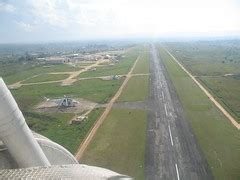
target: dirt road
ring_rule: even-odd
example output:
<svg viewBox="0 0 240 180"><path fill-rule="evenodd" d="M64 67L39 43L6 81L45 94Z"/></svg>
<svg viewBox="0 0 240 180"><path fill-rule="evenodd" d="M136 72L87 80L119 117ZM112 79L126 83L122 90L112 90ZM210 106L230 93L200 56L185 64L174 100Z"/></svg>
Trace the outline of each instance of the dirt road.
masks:
<svg viewBox="0 0 240 180"><path fill-rule="evenodd" d="M96 122L91 130L88 134L84 141L81 144L79 148L79 149L75 155L76 159L79 161L81 158L88 145L89 145L92 139L96 133L98 129L103 122L106 118L112 108L112 107L114 103L119 97L121 94L123 90L127 84L132 75L133 70L135 67L139 59L139 55L138 57L134 63L132 67L126 76L126 78L121 86L118 90L117 92L110 101L107 105L105 110L98 120Z"/></svg>
<svg viewBox="0 0 240 180"><path fill-rule="evenodd" d="M199 87L207 96L215 105L229 120L237 129L240 129L240 124L225 110L220 103L216 100L215 99L208 91L208 90L204 88L196 78L181 64L166 48L164 48L166 52L170 55L177 64L188 74L191 78Z"/></svg>
<svg viewBox="0 0 240 180"><path fill-rule="evenodd" d="M40 74L36 75L23 80L22 80L7 86L11 89L15 89L19 88L24 85L33 85L40 84L57 83L61 83L62 86L70 85L77 81L77 76L81 75L80 74L89 70L96 67L101 66L100 64L106 62L106 60L100 60L96 62L95 63L85 67L85 68L78 71L66 72L51 72L46 74L56 74L54 75L61 74L69 74L69 77L65 78L67 79L52 81L39 82L33 83L24 83L24 81L38 76L42 74Z"/></svg>
<svg viewBox="0 0 240 180"><path fill-rule="evenodd" d="M105 62L105 60L100 60L96 62L96 63L86 67L85 68L78 71L72 73L69 77L62 81L62 84L63 86L70 85L76 81L77 81L77 76L81 75L80 74L89 70L92 68L94 68L98 66L100 64Z"/></svg>

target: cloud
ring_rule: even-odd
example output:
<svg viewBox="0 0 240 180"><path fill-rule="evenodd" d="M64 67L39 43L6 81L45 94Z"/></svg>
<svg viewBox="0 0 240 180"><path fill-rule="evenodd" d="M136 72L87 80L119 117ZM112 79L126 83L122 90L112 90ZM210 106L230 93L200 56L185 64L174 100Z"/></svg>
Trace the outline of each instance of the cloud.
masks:
<svg viewBox="0 0 240 180"><path fill-rule="evenodd" d="M95 0L88 0L90 1L84 0L50 0L52 1L46 0L37 1L33 0L28 0L32 8L31 13L39 23L46 24L53 26L62 28L66 28L72 26L78 26L82 28L90 27L91 28L101 25L109 25L116 22L110 21L110 20L114 19L115 14L112 11L113 3L109 0L103 0L99 2Z"/></svg>
<svg viewBox="0 0 240 180"><path fill-rule="evenodd" d="M61 29L77 29L80 31L86 30L96 34L103 33L107 34L136 33L154 33L177 32L202 32L220 30L240 29L239 20L239 8L233 7L233 3L228 0L203 0L199 1L185 0L180 1L176 0L130 0L132 1L124 0L119 1L103 0L100 1L96 0L43 0L38 1L34 0L27 0L31 6L30 11L34 20L38 22L37 25L43 25L57 27Z"/></svg>
<svg viewBox="0 0 240 180"><path fill-rule="evenodd" d="M31 32L35 30L36 29L35 25L23 22L16 22L18 26L28 32Z"/></svg>
<svg viewBox="0 0 240 180"><path fill-rule="evenodd" d="M203 0L199 1L187 0L130 0L49 0L26 0L22 1L10 0L0 0L0 12L14 12L14 14L1 16L0 21L0 25L7 24L3 27L7 29L19 28L24 29L26 36L32 35L33 38L49 38L54 39L67 38L65 39L98 38L127 37L134 35L139 36L145 35L148 36L161 36L175 34L180 35L183 33L187 34L196 33L206 33L213 34L217 32L223 31L227 32L240 31L240 5L236 5L237 0ZM9 31L9 37L12 37L10 33Z"/></svg>
<svg viewBox="0 0 240 180"><path fill-rule="evenodd" d="M61 27L66 27L68 24L67 14L66 10L63 5L64 1L58 0L43 0L39 1L31 0L30 3L32 7L31 12L34 16L36 20L40 23L47 24L54 26Z"/></svg>
<svg viewBox="0 0 240 180"><path fill-rule="evenodd" d="M13 5L1 2L0 3L0 12L14 12L16 8L13 6Z"/></svg>

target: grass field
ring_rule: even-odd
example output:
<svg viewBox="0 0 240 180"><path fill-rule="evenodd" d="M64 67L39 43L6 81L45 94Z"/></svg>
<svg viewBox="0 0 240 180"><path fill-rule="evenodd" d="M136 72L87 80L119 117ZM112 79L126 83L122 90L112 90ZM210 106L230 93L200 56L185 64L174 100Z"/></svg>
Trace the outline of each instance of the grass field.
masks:
<svg viewBox="0 0 240 180"><path fill-rule="evenodd" d="M64 113L44 113L24 112L24 113L27 123L32 130L41 134L58 143L68 149L70 152L75 153L86 134L103 111L102 107L101 109L94 109L88 116L88 120L85 121L80 124L75 124L69 125L68 123L71 118L73 118L74 114Z"/></svg>
<svg viewBox="0 0 240 180"><path fill-rule="evenodd" d="M133 70L133 74L149 73L149 57L150 59L149 55L150 57L149 52L149 46L145 46L143 50L141 51L141 55L139 60L137 64L136 65L135 69Z"/></svg>
<svg viewBox="0 0 240 180"><path fill-rule="evenodd" d="M124 77L118 80L103 80L97 79L77 81L70 86L63 86L59 83L29 85L25 85L17 89L12 89L11 92L16 99L20 108L23 112L29 126L33 130L64 146L74 154L84 138L104 109L102 108L93 110L88 116L88 120L80 124L69 125L68 122L73 118L74 114L70 113L36 113L33 108L46 97L49 98L58 98L66 95L75 98L82 98L99 103L107 103L123 83ZM146 135L146 123L147 113L142 110L113 109L107 119L101 127L99 131L100 135L96 135L96 139L100 139L98 146L103 141L109 141L109 144L114 144L115 148L109 149L108 143L103 156L99 156L97 151L91 152L98 154L90 158L100 157L100 161L94 161L93 165L100 163L102 167L108 167L119 172L133 176L137 179L144 179L144 155ZM31 68L27 70L6 77L5 79L9 85L22 80L26 80L22 83L27 83L48 81L65 79L68 75L67 74L59 75L51 75L45 73L56 72L66 72L81 69L65 65L55 65L46 67L40 66ZM123 59L112 66L99 67L96 71L91 71L83 73L78 77L91 77L120 74L127 74L138 56L142 51L143 47L138 46L127 50L123 55ZM140 76L138 77L132 77L129 84L126 89L125 98L129 98L129 93L136 91L136 87L140 89L132 100L143 100L147 97L148 91L148 76ZM136 72L147 73L148 60L146 52L137 66ZM108 139L100 138L103 136L109 136L109 132L112 136ZM107 157L110 150L112 154L110 159ZM114 127L110 130L108 126ZM106 162L102 162L105 158Z"/></svg>
<svg viewBox="0 0 240 180"><path fill-rule="evenodd" d="M191 73L197 77L200 81L210 92L227 111L239 122L240 122L240 82L240 41L208 41L204 42L192 42L170 43L166 43L170 48L172 53L178 58ZM225 77L225 74L232 74L232 76Z"/></svg>
<svg viewBox="0 0 240 180"><path fill-rule="evenodd" d="M40 74L40 75L26 80L22 82L25 83L33 83L40 82L53 81L62 80L67 78L68 76L69 78L69 74Z"/></svg>
<svg viewBox="0 0 240 180"><path fill-rule="evenodd" d="M62 145L74 154L90 129L103 111L103 108L93 110L88 116L88 120L80 124L68 124L75 114L71 113L36 113L33 108L40 102L44 100L44 97L51 98L59 98L65 95L75 98L82 98L99 103L107 103L123 83L124 77L120 79L118 80L103 80L97 79L77 81L70 86L63 86L59 83L40 84L32 85L24 85L17 89L12 89L11 91L24 115L29 126L32 130L37 132ZM138 110L113 110L109 117L111 124L117 127L119 123L118 132L112 129L113 133L118 133L119 144L113 152L119 154L122 146L123 146L123 155L126 156L120 160L118 165L114 166L124 173L139 177L143 177L144 169L144 157L146 125L146 112ZM23 81L23 83L31 83L47 81L60 80L67 78L70 75L66 74L51 75L46 73L55 72L63 72L76 71L84 67L75 67L63 64L65 65L37 66L3 77L7 84L11 84L19 81ZM96 71L91 71L83 73L78 77L91 77L120 74L127 74L140 53L142 46L139 46L128 49L123 55L123 59L112 66L108 66L98 67ZM131 160L129 166L122 166L123 163L129 163L126 161L130 158ZM125 128L126 133L121 135L121 131L123 132ZM83 63L78 66L87 65L87 63ZM127 145L130 142L132 146ZM144 84L145 82L144 76L143 78ZM120 112L122 116L118 116ZM118 117L122 117L119 119L115 119ZM144 61L144 67L146 64ZM119 158L123 156L118 156Z"/></svg>
<svg viewBox="0 0 240 180"><path fill-rule="evenodd" d="M105 81L97 79L92 79L94 80L86 80L78 81L72 85L70 86L61 86L59 83L43 84L27 86L23 86L20 88L15 90L11 90L12 93L20 106L20 108L25 110L31 108L39 102L43 100L44 97L53 98L63 97L64 95L68 95L72 97L79 97L96 102L101 103L106 103L115 93L123 82L123 79L117 80Z"/></svg>
<svg viewBox="0 0 240 180"><path fill-rule="evenodd" d="M237 74L240 73L240 55L239 51L240 45L240 41L195 41L197 42L192 42L166 43L170 48L172 52L185 66L193 75L201 76L205 76L222 75L229 73Z"/></svg>
<svg viewBox="0 0 240 180"><path fill-rule="evenodd" d="M103 167L108 168L120 173L129 175L133 177L137 180L144 180L144 155L145 151L146 131L146 124L147 114L145 111L139 110L117 109L113 109L110 113L107 118L97 132L95 137L87 149L81 161L79 162Z"/></svg>
<svg viewBox="0 0 240 180"><path fill-rule="evenodd" d="M148 93L149 87L148 89L149 83L149 76L132 76L128 82L125 88L120 96L117 101L122 102L145 101L148 97ZM137 63L133 71L133 74L142 74L149 73L149 47L147 46L145 46L141 52L140 58Z"/></svg>
<svg viewBox="0 0 240 180"><path fill-rule="evenodd" d="M3 77L3 78L6 83L7 84L11 84L34 76L40 74L52 72L61 72L76 71L82 69L78 67L69 66L71 65L62 64L60 65L42 66L33 67L27 70L21 71L15 74Z"/></svg>
<svg viewBox="0 0 240 180"><path fill-rule="evenodd" d="M131 77L122 93L118 99L117 101L122 102L128 102L139 101L143 101L147 99L148 97L149 87L148 89L149 83L149 76L134 76L132 77Z"/></svg>
<svg viewBox="0 0 240 180"><path fill-rule="evenodd" d="M216 180L236 180L240 179L240 160L240 133L225 117L214 105L200 89L190 78L172 59L162 48L160 48L161 56L168 71L181 101L185 113L188 121L189 122L206 158L210 168Z"/></svg>
<svg viewBox="0 0 240 180"><path fill-rule="evenodd" d="M229 77L201 77L199 78L201 81L210 91L218 100L225 108L227 110L230 112L239 123L240 121L240 78L234 77Z"/></svg>

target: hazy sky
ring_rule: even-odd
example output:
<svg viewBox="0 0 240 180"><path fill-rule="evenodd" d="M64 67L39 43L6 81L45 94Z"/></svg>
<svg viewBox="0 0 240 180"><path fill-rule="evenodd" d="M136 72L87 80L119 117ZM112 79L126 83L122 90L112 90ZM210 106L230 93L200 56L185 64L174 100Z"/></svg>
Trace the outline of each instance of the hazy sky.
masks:
<svg viewBox="0 0 240 180"><path fill-rule="evenodd" d="M11 42L32 42L43 41L66 40L94 39L103 38L101 39L116 37L134 37L143 36L154 37L172 35L190 35L194 34L215 35L221 35L225 33L228 35L234 35L240 32L240 4L238 0L24 0L0 0L0 43Z"/></svg>

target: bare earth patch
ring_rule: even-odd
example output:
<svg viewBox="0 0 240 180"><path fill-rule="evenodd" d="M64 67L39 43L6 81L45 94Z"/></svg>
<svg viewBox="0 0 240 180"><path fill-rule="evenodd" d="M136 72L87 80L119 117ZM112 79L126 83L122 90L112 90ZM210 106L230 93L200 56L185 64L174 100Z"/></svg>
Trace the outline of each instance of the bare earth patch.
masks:
<svg viewBox="0 0 240 180"><path fill-rule="evenodd" d="M75 99L77 103L72 107L63 107L65 108L59 107L58 103L60 99L54 99L47 101L42 102L38 104L35 108L35 111L38 112L46 112L51 113L56 112L73 113L80 113L91 110L94 108L100 106L97 103L89 101L79 98L80 99Z"/></svg>

